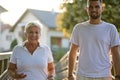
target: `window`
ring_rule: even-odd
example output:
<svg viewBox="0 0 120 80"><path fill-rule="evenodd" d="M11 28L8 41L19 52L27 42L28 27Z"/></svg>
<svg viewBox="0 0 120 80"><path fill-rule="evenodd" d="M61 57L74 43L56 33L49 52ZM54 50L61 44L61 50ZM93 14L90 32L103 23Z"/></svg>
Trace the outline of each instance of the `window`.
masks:
<svg viewBox="0 0 120 80"><path fill-rule="evenodd" d="M12 35L7 35L6 38L7 41L12 41Z"/></svg>
<svg viewBox="0 0 120 80"><path fill-rule="evenodd" d="M56 50L57 48L61 47L62 43L62 38L60 37L51 37L51 44L52 50Z"/></svg>

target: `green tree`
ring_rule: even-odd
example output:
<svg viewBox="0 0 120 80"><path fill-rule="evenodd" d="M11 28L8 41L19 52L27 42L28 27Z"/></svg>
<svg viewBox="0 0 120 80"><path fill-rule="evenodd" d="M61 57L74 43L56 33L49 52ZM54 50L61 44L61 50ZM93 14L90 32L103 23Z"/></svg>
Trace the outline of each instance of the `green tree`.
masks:
<svg viewBox="0 0 120 80"><path fill-rule="evenodd" d="M69 32L70 34L72 30L74 25L79 22L81 22L87 19L88 19L86 11L84 10L86 5L85 2L86 4L86 0L75 0L72 2L68 2L71 0L65 0L65 4L64 2L61 6L61 10L62 8L64 12L59 14L58 13L57 22L58 26L65 32L65 36L68 37L69 37Z"/></svg>
<svg viewBox="0 0 120 80"><path fill-rule="evenodd" d="M80 22L82 22L88 20L88 16L86 11L85 9L87 0L65 0L65 4L64 2L61 6L62 11L63 9L63 13L58 14L57 19L57 25L58 25L60 29L62 29L66 37L69 37L72 30L75 25L76 24ZM110 0L108 1L107 0L103 1L103 2L105 6L104 13L103 11L102 19L108 22L115 24L118 30L119 32L120 30L120 16L119 18L120 14L120 7L119 3L120 5L120 0Z"/></svg>
<svg viewBox="0 0 120 80"><path fill-rule="evenodd" d="M106 21L114 24L120 33L120 0L108 0L110 1L105 0L103 1L105 5L105 9L102 16L102 19Z"/></svg>
<svg viewBox="0 0 120 80"><path fill-rule="evenodd" d="M11 43L10 48L11 50L18 44L17 39L14 39Z"/></svg>

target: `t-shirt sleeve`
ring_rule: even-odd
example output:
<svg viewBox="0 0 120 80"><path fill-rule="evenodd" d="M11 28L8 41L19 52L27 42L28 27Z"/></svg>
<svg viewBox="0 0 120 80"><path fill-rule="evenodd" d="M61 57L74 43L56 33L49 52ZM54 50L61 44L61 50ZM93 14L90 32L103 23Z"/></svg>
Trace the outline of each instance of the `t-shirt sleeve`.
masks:
<svg viewBox="0 0 120 80"><path fill-rule="evenodd" d="M73 29L70 39L70 42L76 45L79 45L79 36L78 35L77 24Z"/></svg>
<svg viewBox="0 0 120 80"><path fill-rule="evenodd" d="M51 49L48 47L48 63L53 62L53 57Z"/></svg>
<svg viewBox="0 0 120 80"><path fill-rule="evenodd" d="M114 25L111 31L111 36L110 34L111 38L111 42L110 43L111 47L113 47L119 45L120 45L120 40L118 32L115 26Z"/></svg>
<svg viewBox="0 0 120 80"><path fill-rule="evenodd" d="M16 48L14 48L13 50L13 54L12 52L10 59L10 62L16 64L17 60L16 59Z"/></svg>

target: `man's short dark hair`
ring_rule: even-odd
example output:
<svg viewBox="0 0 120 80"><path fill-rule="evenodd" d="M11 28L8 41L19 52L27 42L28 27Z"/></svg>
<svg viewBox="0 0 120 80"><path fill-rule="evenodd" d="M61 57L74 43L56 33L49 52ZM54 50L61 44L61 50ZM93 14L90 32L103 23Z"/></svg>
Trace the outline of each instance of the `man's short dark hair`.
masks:
<svg viewBox="0 0 120 80"><path fill-rule="evenodd" d="M91 0L87 0L87 6L89 2L90 1L100 1L101 5L102 4L102 0Z"/></svg>
<svg viewBox="0 0 120 80"><path fill-rule="evenodd" d="M100 1L102 4L102 0L87 0L90 1Z"/></svg>

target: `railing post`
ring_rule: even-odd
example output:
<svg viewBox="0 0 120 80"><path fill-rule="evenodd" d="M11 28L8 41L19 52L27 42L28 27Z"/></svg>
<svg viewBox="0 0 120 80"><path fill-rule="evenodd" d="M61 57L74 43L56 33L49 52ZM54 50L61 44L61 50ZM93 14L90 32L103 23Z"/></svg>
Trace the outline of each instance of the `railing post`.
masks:
<svg viewBox="0 0 120 80"><path fill-rule="evenodd" d="M0 75L2 72L1 71L2 65L2 61L0 59Z"/></svg>
<svg viewBox="0 0 120 80"><path fill-rule="evenodd" d="M6 52L4 53L0 53L0 76L8 67L9 60L10 58L11 52Z"/></svg>

